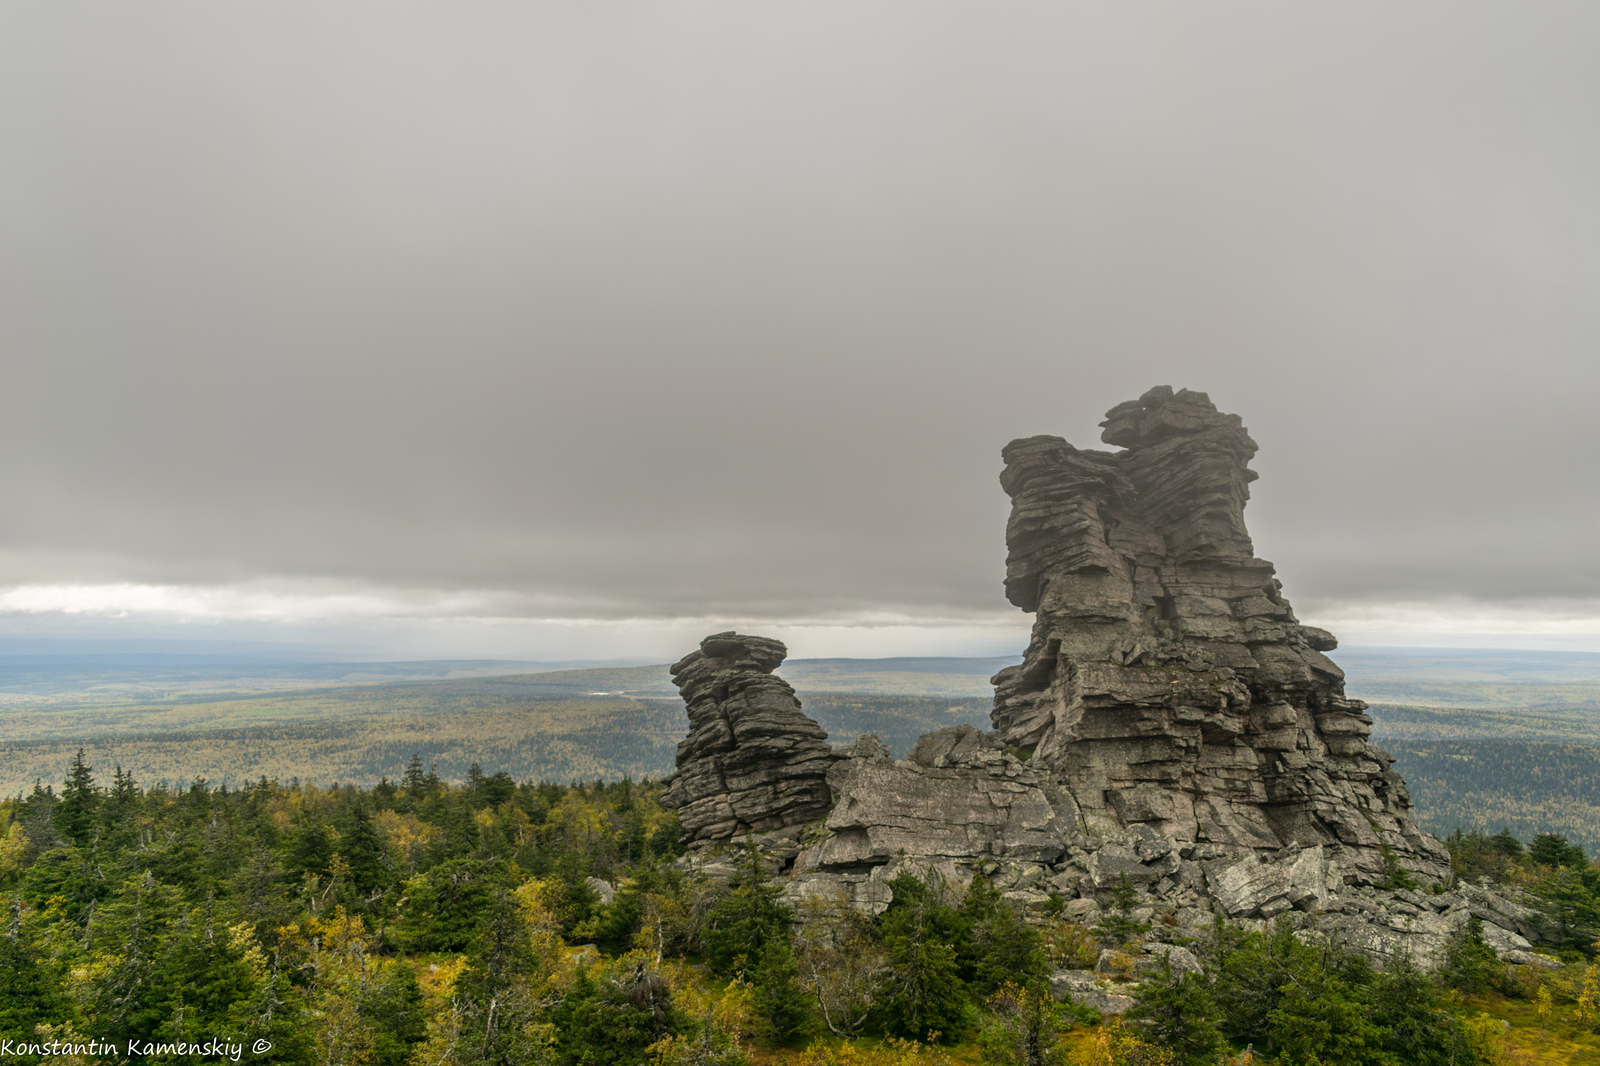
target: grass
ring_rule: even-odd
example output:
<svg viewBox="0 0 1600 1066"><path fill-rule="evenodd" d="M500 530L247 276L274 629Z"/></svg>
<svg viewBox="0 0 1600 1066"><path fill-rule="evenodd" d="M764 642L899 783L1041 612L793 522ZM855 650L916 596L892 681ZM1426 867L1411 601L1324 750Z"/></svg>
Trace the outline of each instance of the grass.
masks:
<svg viewBox="0 0 1600 1066"><path fill-rule="evenodd" d="M1527 999L1512 999L1496 993L1466 998L1465 1005L1471 1012L1482 1012L1511 1024L1506 1043L1505 1066L1600 1066L1600 1035L1584 1030L1572 1021L1572 1004L1557 1004L1550 1024L1542 1031L1535 1000Z"/></svg>

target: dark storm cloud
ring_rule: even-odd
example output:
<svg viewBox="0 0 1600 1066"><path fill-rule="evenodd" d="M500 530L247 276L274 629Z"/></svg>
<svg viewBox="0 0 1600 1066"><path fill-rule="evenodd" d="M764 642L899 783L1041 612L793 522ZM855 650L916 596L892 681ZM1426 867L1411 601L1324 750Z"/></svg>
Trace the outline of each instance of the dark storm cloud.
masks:
<svg viewBox="0 0 1600 1066"><path fill-rule="evenodd" d="M1006 501L995 482L1003 443L1040 432L1095 446L1102 411L1158 382L1210 391L1262 444L1251 530L1296 597L1600 596L1594 415L1600 329L1600 11L1592 5L1089 6L809 5L75 5L8 5L0 25L0 310L7 365L0 504L0 584L342 582L377 587L490 590L543 615L820 617L886 610L953 616L999 608Z"/></svg>

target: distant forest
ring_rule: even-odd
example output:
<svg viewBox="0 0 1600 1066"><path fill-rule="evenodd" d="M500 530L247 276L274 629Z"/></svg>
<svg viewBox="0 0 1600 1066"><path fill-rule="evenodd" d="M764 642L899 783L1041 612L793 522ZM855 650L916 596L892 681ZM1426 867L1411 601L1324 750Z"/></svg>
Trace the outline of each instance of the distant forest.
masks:
<svg viewBox="0 0 1600 1066"><path fill-rule="evenodd" d="M441 663L198 666L182 660L132 668L99 662L67 668L28 661L1 663L0 795L27 794L35 781L50 783L81 745L94 765L121 765L143 781L235 787L264 777L285 782L352 783L366 787L400 776L413 753L447 780L463 780L474 761L503 768L519 780L657 779L670 772L688 720L663 665L605 667L495 676L474 676L519 664ZM1350 689L1373 701L1374 741L1397 757L1422 825L1442 837L1458 827L1492 832L1507 827L1526 838L1552 831L1600 854L1600 686L1589 658L1529 655L1513 658L1351 657L1368 671ZM872 732L902 754L925 732L966 721L987 727L991 700L973 695L1007 659L804 660L783 666L807 709L839 743ZM158 702L133 698L159 690Z"/></svg>
<svg viewBox="0 0 1600 1066"><path fill-rule="evenodd" d="M681 698L602 695L541 697L496 679L262 695L184 704L179 707L129 707L112 721L127 731L106 735L106 712L55 712L37 731L56 734L29 738L19 727L0 738L0 795L29 791L35 780L48 782L81 745L94 765L120 764L146 781L185 785L196 778L233 787L261 778L374 785L384 776L397 780L414 753L448 779L463 779L474 761L503 767L519 780L579 780L662 777L673 770L677 744L688 732ZM805 707L838 742L873 732L902 755L922 733L964 721L987 723L989 699L820 693L804 695ZM68 714L83 732L62 736Z"/></svg>

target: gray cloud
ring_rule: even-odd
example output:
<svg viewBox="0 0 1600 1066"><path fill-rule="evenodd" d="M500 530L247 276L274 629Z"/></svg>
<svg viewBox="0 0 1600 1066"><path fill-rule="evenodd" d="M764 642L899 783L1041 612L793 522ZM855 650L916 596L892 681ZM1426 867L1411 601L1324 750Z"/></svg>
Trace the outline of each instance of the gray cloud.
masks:
<svg viewBox="0 0 1600 1066"><path fill-rule="evenodd" d="M887 610L973 618L1002 608L1003 516L998 449L1012 437L1051 432L1093 446L1101 411L1158 383L1202 389L1246 422L1262 447L1250 526L1295 598L1600 597L1596 338L1600 336L1600 12L1591 5L1345 5L1322 11L1249 5L988 8L919 5L516 5L10 6L0 19L0 316L9 403L0 427L0 584L302 582L501 593L546 615L817 618Z"/></svg>

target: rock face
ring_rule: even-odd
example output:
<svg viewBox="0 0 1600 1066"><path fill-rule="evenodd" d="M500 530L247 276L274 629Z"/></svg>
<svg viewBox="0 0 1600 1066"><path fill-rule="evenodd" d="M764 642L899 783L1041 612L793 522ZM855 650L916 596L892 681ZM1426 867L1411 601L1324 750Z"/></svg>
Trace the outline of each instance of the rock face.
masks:
<svg viewBox="0 0 1600 1066"><path fill-rule="evenodd" d="M923 736L907 760L893 761L887 748L874 737L860 737L828 775L836 800L825 821L825 839L799 856L794 869L805 874L799 896L837 889L863 910L880 911L892 898L883 882L907 868L925 876L931 872L952 884L966 884L975 869L995 868L998 862L1024 863L1036 871L1063 858L1065 824L1057 810L1065 797L1024 763L1000 750L992 738L969 724Z"/></svg>
<svg viewBox="0 0 1600 1066"><path fill-rule="evenodd" d="M786 657L787 649L780 641L728 632L707 637L697 649L672 667L670 672L687 705L691 731L678 747L675 772L661 801L678 810L684 843L697 847L751 833L766 833L818 820L827 814L831 796L825 777L838 758L820 725L804 714L791 686L771 673Z"/></svg>
<svg viewBox="0 0 1600 1066"><path fill-rule="evenodd" d="M1371 882L1382 876L1386 857L1431 879L1447 873L1447 854L1409 818L1409 796L1388 755L1368 744L1365 704L1343 696L1343 672L1322 653L1336 647L1330 633L1298 624L1269 563L1255 557L1243 518L1256 447L1237 416L1220 413L1204 394L1161 387L1108 411L1101 440L1125 449L1116 453L1078 449L1059 437L1040 436L1014 441L1003 450L1002 486L1014 503L1007 529L1007 596L1014 605L1038 614L1024 663L999 673L993 721L1007 747L1026 749L1071 794L1082 830L1104 835L1144 824L1177 843L1208 845L1218 859L1290 847L1334 849L1347 872Z"/></svg>

